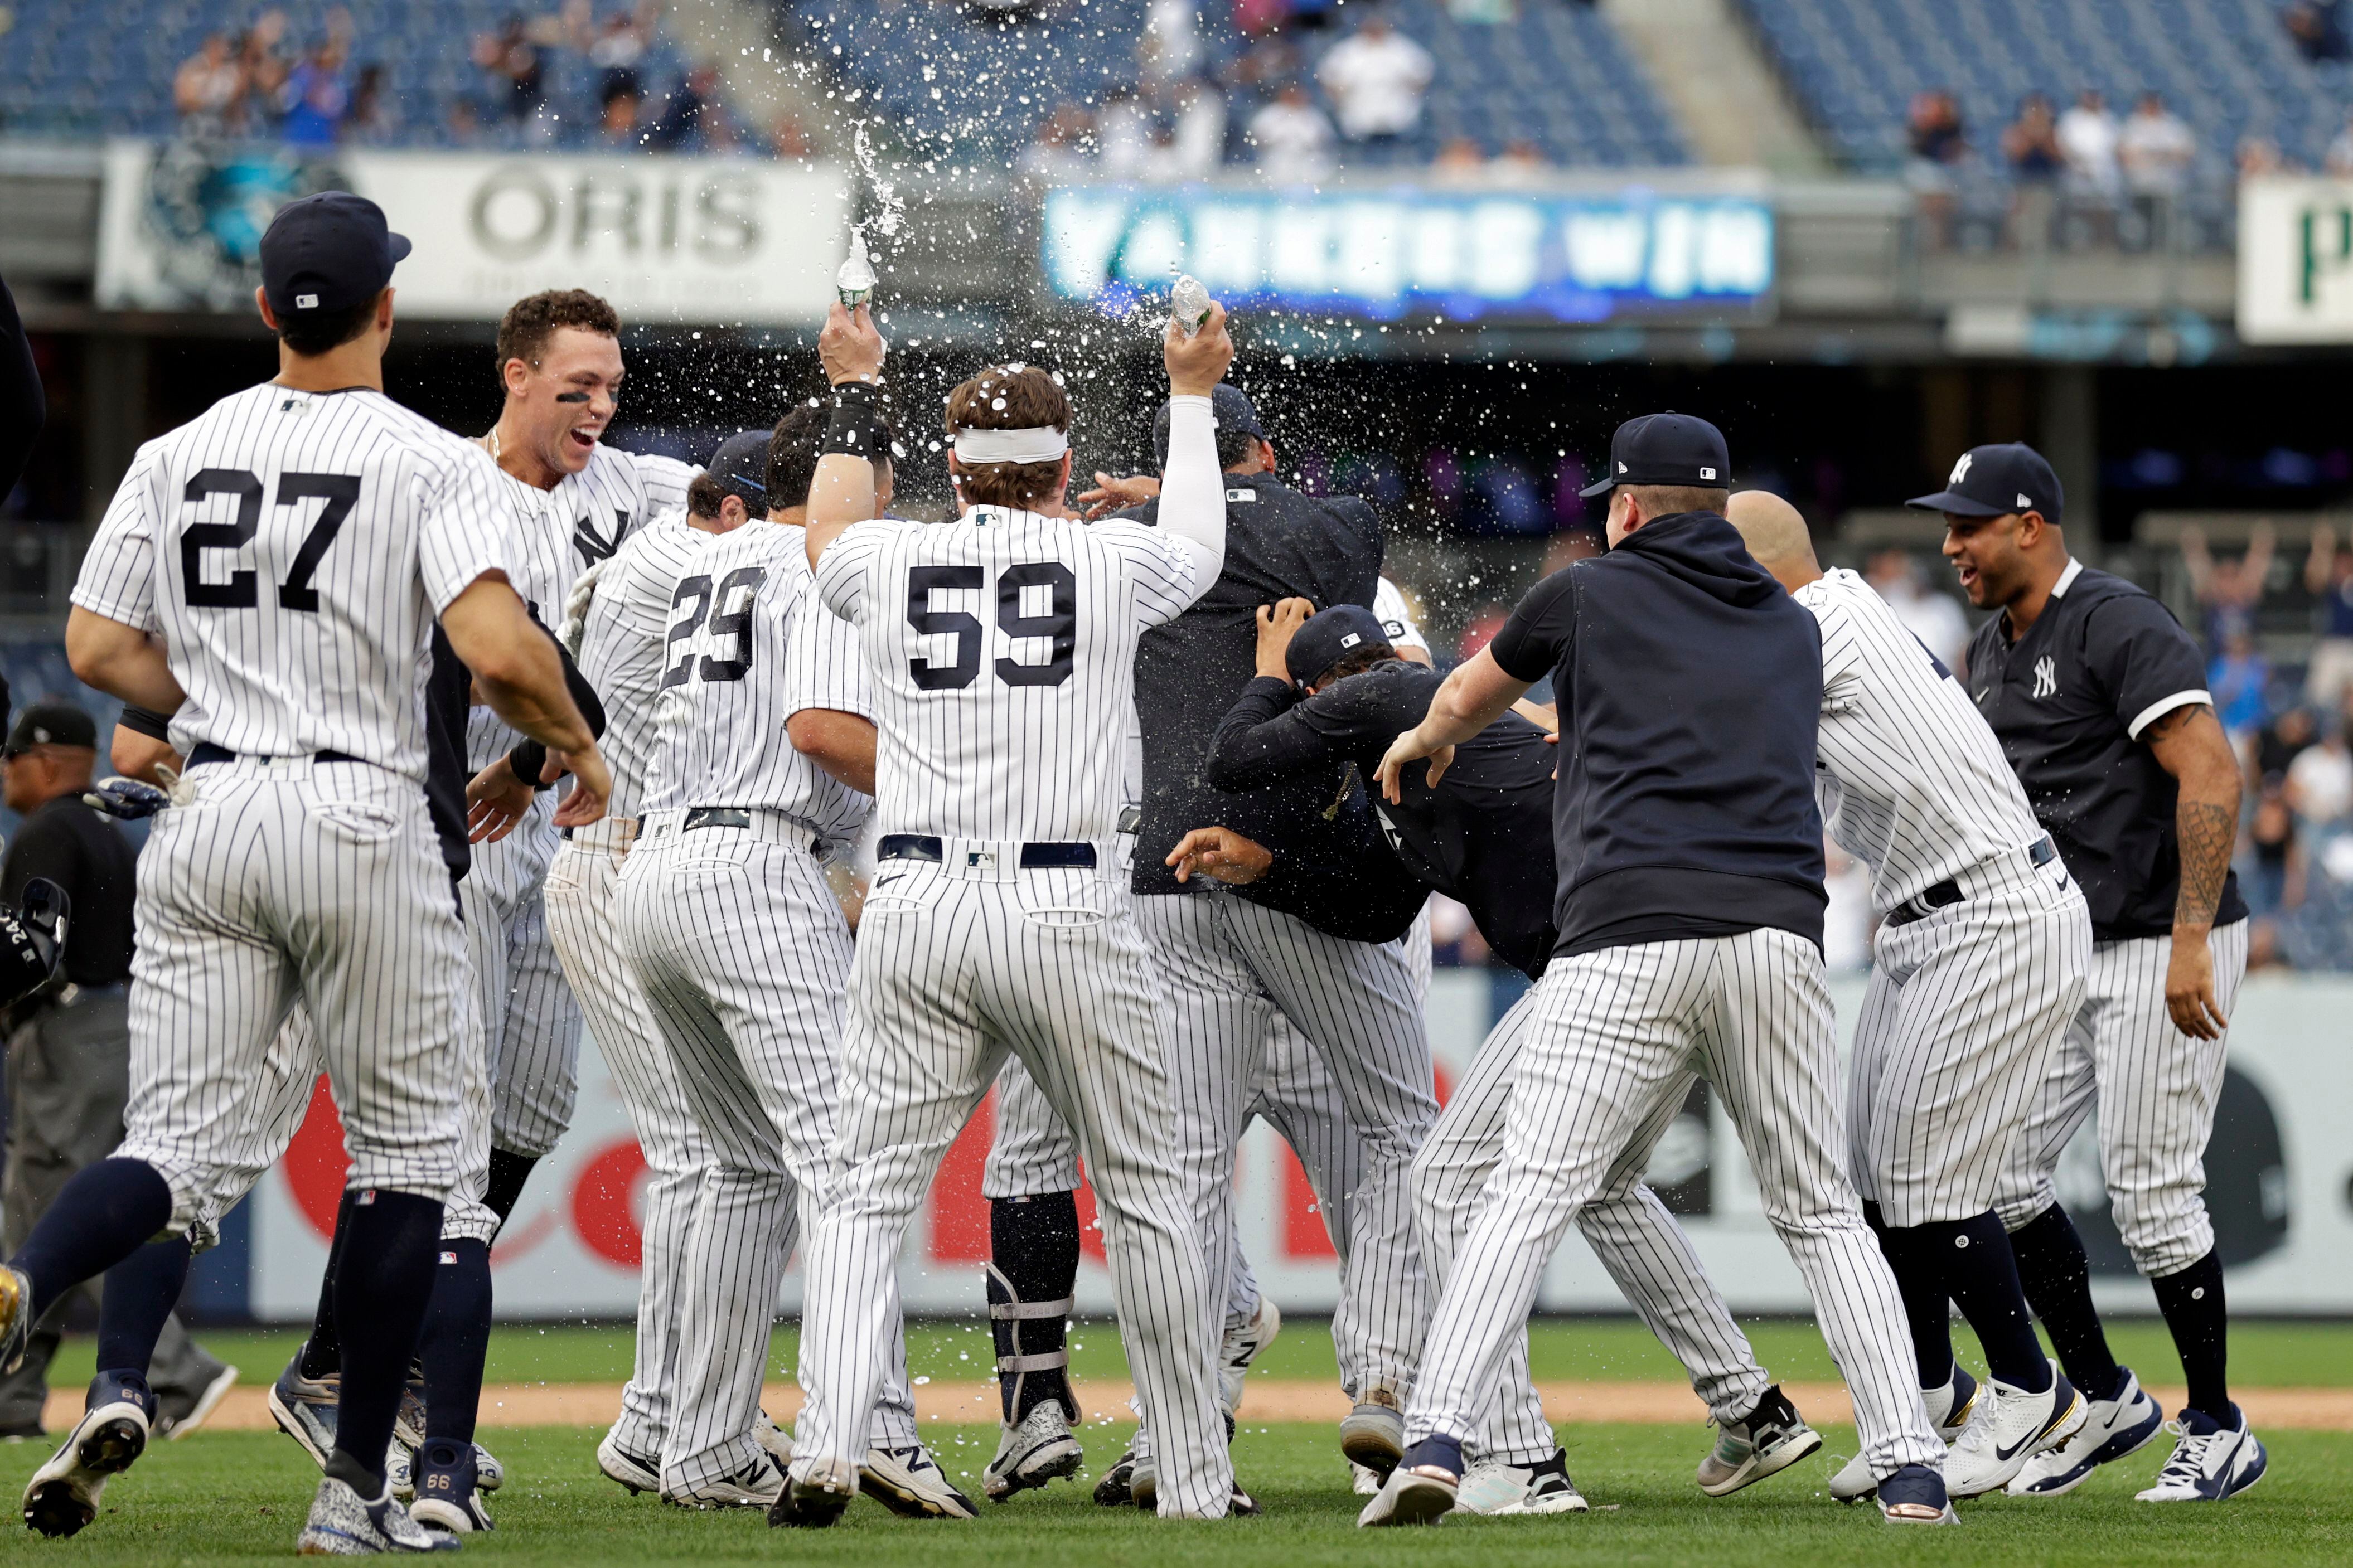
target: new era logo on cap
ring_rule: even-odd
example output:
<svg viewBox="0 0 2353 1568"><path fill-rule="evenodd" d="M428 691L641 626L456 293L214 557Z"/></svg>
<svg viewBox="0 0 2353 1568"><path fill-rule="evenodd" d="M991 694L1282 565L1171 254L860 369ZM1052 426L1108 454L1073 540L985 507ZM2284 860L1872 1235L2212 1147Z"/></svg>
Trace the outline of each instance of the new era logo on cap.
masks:
<svg viewBox="0 0 2353 1568"><path fill-rule="evenodd" d="M2034 504L2031 499L2022 492L2015 495L2015 503L2021 511L2032 509Z"/></svg>

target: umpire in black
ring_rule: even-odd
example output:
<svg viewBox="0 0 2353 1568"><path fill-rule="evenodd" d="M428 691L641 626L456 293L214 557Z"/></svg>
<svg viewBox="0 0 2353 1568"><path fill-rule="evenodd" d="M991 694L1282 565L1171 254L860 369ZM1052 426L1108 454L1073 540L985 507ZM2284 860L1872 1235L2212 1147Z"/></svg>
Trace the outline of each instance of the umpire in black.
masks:
<svg viewBox="0 0 2353 1568"><path fill-rule="evenodd" d="M21 713L0 752L5 766L5 803L24 819L0 866L0 900L14 906L37 877L58 884L69 900L70 929L58 981L11 1011L5 1069L9 1118L5 1176L0 1176L0 1215L10 1248L20 1246L69 1178L111 1152L121 1140L129 1082L127 1003L133 942L134 849L116 826L83 803L94 772L96 729L78 706L46 701ZM163 1436L201 1416L235 1379L235 1371L202 1351L174 1319L159 1342L151 1385L159 1398L157 1430ZM47 1368L58 1346L63 1300L36 1326L23 1364L0 1381L0 1436L39 1436Z"/></svg>

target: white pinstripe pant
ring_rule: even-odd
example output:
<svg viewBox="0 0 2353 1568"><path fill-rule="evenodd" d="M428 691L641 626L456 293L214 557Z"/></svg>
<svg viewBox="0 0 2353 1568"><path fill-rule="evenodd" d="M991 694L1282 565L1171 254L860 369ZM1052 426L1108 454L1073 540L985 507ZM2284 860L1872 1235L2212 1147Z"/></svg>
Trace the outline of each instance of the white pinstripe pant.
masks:
<svg viewBox="0 0 2353 1568"><path fill-rule="evenodd" d="M2088 908L2059 860L2029 868L2021 853L1973 870L1964 900L1905 924L1882 924L1874 944L1875 963L1857 1024L1850 1069L1847 1122L1852 1176L1861 1196L1880 1204L1886 1224L1897 1227L1963 1220L1986 1213L2016 1160L2014 1144L2066 1026L2083 1005L2093 943Z"/></svg>
<svg viewBox="0 0 2353 1568"><path fill-rule="evenodd" d="M1236 1256L1232 1179L1235 1154L1280 1011L1321 1055L1362 1144L1362 1176L1344 1194L1349 1234L1344 1285L1366 1351L1358 1384L1345 1390L1355 1399L1383 1384L1401 1392L1412 1383L1432 1298L1414 1239L1409 1164L1437 1116L1433 1070L1418 994L1403 942L1373 944L1332 938L1298 921L1227 893L1139 897L1136 916L1159 958L1165 980L1170 1072L1177 1092L1178 1155L1212 1280L1230 1281Z"/></svg>
<svg viewBox="0 0 2353 1568"><path fill-rule="evenodd" d="M812 1232L799 1377L808 1399L797 1431L796 1474L823 1460L854 1459L852 1438L882 1381L898 1302L896 1262L907 1226L945 1152L1010 1053L1018 1056L1077 1141L1098 1195L1123 1335L1146 1418L1160 1436L1160 1513L1216 1518L1227 1512L1232 1475L1216 1394L1211 1286L1171 1155L1176 1117L1157 1023L1163 1002L1126 894L1109 868L1017 870L1018 847L998 846L994 870L967 872L953 841L949 866L885 861L867 895L853 969L839 1146L842 1164Z"/></svg>
<svg viewBox="0 0 2353 1568"><path fill-rule="evenodd" d="M548 934L622 1098L648 1165L641 1234L640 1289L633 1370L613 1435L628 1454L661 1457L676 1405L689 1250L694 1215L715 1160L636 977L618 944L618 879L634 825L607 821L583 827L563 844L545 882Z"/></svg>
<svg viewBox="0 0 2353 1568"><path fill-rule="evenodd" d="M733 826L679 831L680 812L652 813L620 873L620 943L715 1161L691 1226L674 1411L662 1453L664 1494L684 1494L744 1470L762 1452L751 1432L784 1269L796 1239L812 1229L835 1139L843 983L851 961L850 933L801 831L770 814L775 835ZM917 1442L897 1317L891 1319L884 1402L857 1426L875 1446L911 1447Z"/></svg>
<svg viewBox="0 0 2353 1568"><path fill-rule="evenodd" d="M2160 936L2096 943L2093 949L2085 994L2041 1080L1995 1205L2006 1227L2016 1230L2058 1201L2052 1180L2062 1153L2097 1101L2102 1165L2115 1221L2141 1273L2152 1279L2179 1272L2213 1250L2213 1228L2203 1201L2205 1153L2227 1062L2227 1037L2208 1042L2184 1036L2173 1024L2163 994L2172 938ZM2244 919L2212 931L2209 938L2218 1001L2228 1016L2246 969L2249 924Z"/></svg>
<svg viewBox="0 0 2353 1568"><path fill-rule="evenodd" d="M518 1154L539 1158L550 1152L568 1128L577 1101L576 1067L581 1016L548 934L543 902L543 879L562 842L553 823L554 792L542 792L528 820L502 841L474 847L472 868L459 888L483 1005L492 1090L491 1145Z"/></svg>
<svg viewBox="0 0 2353 1568"><path fill-rule="evenodd" d="M1593 1198L1575 1212L1575 1223L1610 1277L1654 1334L1686 1366L1695 1392L1720 1424L1738 1421L1753 1411L1770 1382L1683 1231L1641 1177L1649 1152L1681 1110L1683 1099L1662 1098L1627 1142L1644 1155L1613 1164ZM1539 1019L1539 992L1532 987L1510 1008L1489 1034L1414 1163L1416 1220L1425 1264L1442 1290L1502 1158L1514 1082ZM1549 1458L1558 1445L1531 1380L1524 1321L1512 1342L1484 1421L1462 1436L1470 1451L1525 1465Z"/></svg>
<svg viewBox="0 0 2353 1568"><path fill-rule="evenodd" d="M1833 1020L1818 948L1791 932L1762 928L1734 936L1630 945L1556 959L1532 994L1528 1032L1509 1092L1502 1163L1486 1187L1440 1298L1407 1418L1409 1442L1440 1433L1472 1438L1482 1431L1513 1347L1521 1340L1545 1265L1580 1209L1615 1184L1636 1179L1698 1071L1721 1093L1756 1172L1766 1213L1803 1276L1828 1344L1852 1391L1866 1462L1883 1479L1909 1462L1940 1467L1944 1447L1926 1423L1900 1294L1850 1184L1831 1078L1835 1066Z"/></svg>
<svg viewBox="0 0 2353 1568"><path fill-rule="evenodd" d="M363 763L251 759L194 767L185 777L194 800L161 814L138 866L133 983L130 1002L132 1086L121 1156L150 1163L173 1189L173 1233L217 1219L223 1194L245 1177L282 1082L267 1069L290 1009L299 997L310 1009L343 1121L352 1188L380 1187L441 1200L458 1174L465 946L420 787L397 774Z"/></svg>

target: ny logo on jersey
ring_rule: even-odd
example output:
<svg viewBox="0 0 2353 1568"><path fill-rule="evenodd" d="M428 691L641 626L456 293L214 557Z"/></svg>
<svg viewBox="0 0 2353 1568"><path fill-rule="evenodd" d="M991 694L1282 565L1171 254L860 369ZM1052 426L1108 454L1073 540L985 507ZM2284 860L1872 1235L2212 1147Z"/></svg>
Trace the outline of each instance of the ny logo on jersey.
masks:
<svg viewBox="0 0 2353 1568"><path fill-rule="evenodd" d="M585 568L614 556L629 526L631 514L627 509L615 509L616 521L609 536L598 535L590 517L584 515L576 521L574 541Z"/></svg>
<svg viewBox="0 0 2353 1568"><path fill-rule="evenodd" d="M1948 486L1957 487L1964 481L1973 461L1973 454L1965 452L1957 461L1948 477Z"/></svg>
<svg viewBox="0 0 2353 1568"><path fill-rule="evenodd" d="M2034 684L2031 695L2032 699L2039 700L2053 695L2057 689L2055 662L2052 657L2046 655L2037 659L2033 668Z"/></svg>

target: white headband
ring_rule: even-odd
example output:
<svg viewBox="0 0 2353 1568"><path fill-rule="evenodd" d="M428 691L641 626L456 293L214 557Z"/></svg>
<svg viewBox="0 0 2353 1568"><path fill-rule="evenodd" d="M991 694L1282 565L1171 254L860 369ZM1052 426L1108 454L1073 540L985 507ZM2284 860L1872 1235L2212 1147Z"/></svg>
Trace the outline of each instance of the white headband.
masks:
<svg viewBox="0 0 2353 1568"><path fill-rule="evenodd" d="M1000 463L1031 463L1057 460L1070 449L1066 434L1049 426L1011 429L966 429L956 436L954 447L956 457L965 465Z"/></svg>

